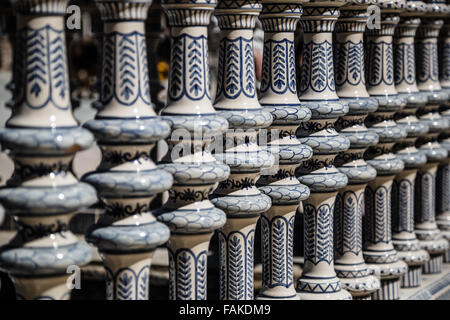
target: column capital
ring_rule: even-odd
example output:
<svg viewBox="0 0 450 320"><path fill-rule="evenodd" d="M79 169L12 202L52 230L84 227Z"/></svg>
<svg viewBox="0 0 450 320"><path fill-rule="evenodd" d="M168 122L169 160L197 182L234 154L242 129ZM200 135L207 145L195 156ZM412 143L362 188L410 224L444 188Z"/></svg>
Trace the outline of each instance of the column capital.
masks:
<svg viewBox="0 0 450 320"><path fill-rule="evenodd" d="M206 26L205 27L209 25L211 16L217 4L216 0L162 0L162 6L168 17L170 27Z"/></svg>
<svg viewBox="0 0 450 320"><path fill-rule="evenodd" d="M102 20L106 22L110 21L125 20L140 20L144 21L147 17L148 9L152 2L152 0L95 0L101 14Z"/></svg>
<svg viewBox="0 0 450 320"><path fill-rule="evenodd" d="M69 0L48 0L44 1L40 0L10 0L13 6L16 13L23 15L55 15L62 16L66 14L66 10Z"/></svg>

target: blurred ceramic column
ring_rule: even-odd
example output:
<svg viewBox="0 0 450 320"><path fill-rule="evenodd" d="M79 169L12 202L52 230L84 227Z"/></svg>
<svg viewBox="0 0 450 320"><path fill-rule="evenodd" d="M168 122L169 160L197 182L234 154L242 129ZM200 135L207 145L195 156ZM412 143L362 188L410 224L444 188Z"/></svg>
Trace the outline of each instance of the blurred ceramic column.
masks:
<svg viewBox="0 0 450 320"><path fill-rule="evenodd" d="M441 116L448 120L447 129L439 137L440 144L448 151L448 157L442 160L438 168L436 184L436 212L437 216L436 218L438 226L442 233L445 239L450 240L450 24L449 13L444 20L444 25L441 31L440 54L440 82L442 90L448 94L449 94L449 98L445 103L441 105ZM450 249L447 249L444 255L444 262L450 262Z"/></svg>
<svg viewBox="0 0 450 320"><path fill-rule="evenodd" d="M219 0L215 15L222 33L219 50L218 82L214 107L220 116L228 120L229 127L224 140L224 152L215 154L216 158L230 166L231 173L228 179L220 183L212 198L213 204L227 213L227 222L218 232L220 244L220 281L219 296L221 300L253 300L254 292L254 244L256 223L261 214L271 208L271 199L256 188L255 184L262 169L274 165L274 157L269 152L258 146L259 129L269 126L273 120L271 114L263 109L257 99L253 41L253 29L261 8L259 1L237 1Z"/></svg>
<svg viewBox="0 0 450 320"><path fill-rule="evenodd" d="M303 208L304 228L304 256L305 260L302 275L297 284L297 289L300 299L311 300L319 299L324 300L351 299L351 294L343 289L334 269L333 224L333 214L336 197L338 190L346 186L348 181L347 176L337 170L333 163L337 154L347 150L351 144L345 136L338 134L334 128L334 124L338 117L345 115L348 111L348 105L338 100L335 89L333 56L332 33L339 15L339 8L346 3L343 1L319 1L303 4L304 12L299 23L304 31L303 60L300 78L300 97L302 106L309 108L312 113L311 120L301 123L297 135L300 142L311 147L313 151L313 158L302 163L296 173L300 182L310 187L311 196L304 202Z"/></svg>
<svg viewBox="0 0 450 320"><path fill-rule="evenodd" d="M398 252L399 258L408 264L408 272L402 277L401 287L407 288L420 286L422 277L421 267L429 258L428 253L421 249L414 231L414 205L416 201L414 195L415 182L417 171L426 161L426 156L414 146L417 139L427 133L429 127L420 122L415 115L418 108L424 106L427 102L427 97L419 91L416 83L414 38L421 19L417 16L425 12L425 4L420 1L407 1L405 10L400 15L400 21L394 36L394 52L395 84L400 97L406 101L406 106L395 115L396 123L407 132L407 137L398 142L394 147L397 157L405 163L405 169L396 176L393 186L392 195L393 243L395 248Z"/></svg>
<svg viewBox="0 0 450 320"><path fill-rule="evenodd" d="M445 1L437 0L429 0L427 4L426 13L422 14L421 23L416 36L417 40L418 60L417 80L419 90L427 96L428 100L427 105L419 109L420 121L429 127L429 132L418 140L417 144L427 157L427 163L420 168L418 174L416 182L416 195L417 199L415 216L415 232L420 242L422 248L430 253L430 259L423 267L423 274L440 273L442 269L443 255L448 248L448 241L443 239L436 222L436 176L439 163L447 157L448 153L438 142L438 135L447 129L448 123L438 112L439 106L447 101L449 95L440 87L439 76L438 51L438 38L439 32L443 25L443 18L446 14L447 8Z"/></svg>
<svg viewBox="0 0 450 320"><path fill-rule="evenodd" d="M155 213L158 219L170 226L171 236L168 243L169 257L169 300L205 300L207 296L207 260L209 243L214 231L225 225L226 217L224 212L213 205L209 199L209 194L217 187L217 183L224 180L229 176L230 170L228 166L216 160L210 153L211 144L214 140L220 143L228 125L226 120L218 116L212 105L209 86L208 48L207 27L216 5L215 1L182 0L184 1L166 0L161 4L167 15L171 29L171 59L169 77L168 104L162 111L162 116L172 124L172 134L168 139L169 151L162 161L162 166L174 176L174 183L169 192L169 198L162 208Z"/></svg>
<svg viewBox="0 0 450 320"><path fill-rule="evenodd" d="M82 180L95 186L106 210L97 223L88 231L87 239L97 247L104 264L106 277L106 299L111 300L148 300L151 257L155 249L167 241L170 234L166 226L155 219L150 210L150 204L156 195L170 188L173 180L170 174L156 166L151 159L151 152L157 142L170 134L170 125L156 116L150 96L145 35L145 21L150 1L127 1L97 0L104 26L103 39L103 62L101 86L101 108L94 119L87 122L84 126L96 135L98 144L102 151L102 161L97 170L84 176Z"/></svg>
<svg viewBox="0 0 450 320"><path fill-rule="evenodd" d="M19 233L5 246L0 249L0 267L12 278L18 299L53 300L70 299L71 291L77 280L73 284L73 271L79 276L80 268L91 260L92 250L89 245L81 241L69 231L68 225L71 218L78 210L88 207L97 201L95 190L87 184L78 182L71 171L71 164L75 153L88 148L93 143L93 136L86 130L78 127L72 113L67 66L64 17L68 0L22 0L14 2L15 12L18 16L17 29L20 36L18 42L21 52L16 58L16 88L13 114L6 124L6 128L0 131L0 141L4 149L8 149L15 163L15 171L6 188L0 190L0 200L9 215L15 218Z"/></svg>
<svg viewBox="0 0 450 320"><path fill-rule="evenodd" d="M381 278L381 288L371 295L373 300L388 300L399 299L400 279L407 270L407 265L400 260L392 242L391 225L391 194L393 181L396 175L404 169L404 164L392 151L392 147L398 140L406 137L406 132L393 119L394 114L406 104L404 100L399 97L394 83L393 38L395 28L399 21L399 13L405 6L405 2L387 0L379 3L381 14L380 28L367 29L367 86L370 96L378 100L378 107L377 111L370 113L366 121L370 131L377 133L379 137L379 143L366 151L365 158L370 165L376 169L377 173L375 180L370 181L365 192L365 215L363 219L364 247L363 255L366 263L379 267Z"/></svg>
<svg viewBox="0 0 450 320"><path fill-rule="evenodd" d="M367 183L376 177L376 170L364 161L363 156L366 149L378 143L378 135L368 130L363 121L369 112L373 112L379 107L376 99L370 98L365 86L363 33L368 19L367 3L355 0L350 4L341 8L341 13L336 26L335 60L337 93L341 101L348 104L350 112L338 119L336 126L342 135L346 136L350 141L350 149L338 155L335 162L339 171L346 175L348 179L348 185L338 192L334 214L335 269L344 289L348 290L352 295L354 299L371 299L371 293L379 289L380 285L379 279L373 275L374 270L369 268L364 261L362 249L362 221L364 210L364 191Z"/></svg>
<svg viewBox="0 0 450 320"><path fill-rule="evenodd" d="M261 191L272 199L272 207L261 216L263 273L262 282L262 287L257 299L278 299L282 300L299 299L295 290L293 272L293 244L295 214L300 202L306 199L309 195L309 188L299 182L295 175L295 169L305 160L312 157L312 149L298 141L295 134L299 124L310 119L311 111L300 104L297 94L296 72L295 68L296 60L294 45L294 34L297 24L302 12L300 1L276 1L269 0L262 2L263 8L260 16L265 34L263 58L263 74L260 103L271 114L274 119L270 128L269 139L269 145L272 149L273 154L279 158L277 170L273 174L261 177L257 185Z"/></svg>

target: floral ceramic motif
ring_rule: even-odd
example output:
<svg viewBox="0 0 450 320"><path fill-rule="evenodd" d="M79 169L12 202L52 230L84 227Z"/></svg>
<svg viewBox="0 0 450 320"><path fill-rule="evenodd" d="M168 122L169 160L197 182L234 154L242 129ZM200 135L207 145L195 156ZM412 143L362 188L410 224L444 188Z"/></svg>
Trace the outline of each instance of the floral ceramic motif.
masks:
<svg viewBox="0 0 450 320"><path fill-rule="evenodd" d="M337 92L340 100L348 104L350 111L339 119L336 126L340 129L340 133L350 139L350 148L338 155L335 162L339 165L338 170L347 176L349 184L338 192L334 212L335 269L344 289L348 290L352 295L354 299L371 299L371 293L379 289L380 285L379 279L374 275L375 270L368 267L364 262L362 248L362 217L364 209L364 190L367 183L375 178L377 171L363 160L364 151L370 146L378 144L378 134L368 131L363 121L369 112L375 111L378 107L377 99L370 98L365 86L363 36L363 32L368 18L367 9L369 3L362 4L355 1L353 6L341 8L341 13L336 26L336 51L335 64L337 72L336 78Z"/></svg>
<svg viewBox="0 0 450 320"><path fill-rule="evenodd" d="M364 248L363 253L366 262L379 268L381 279L381 288L371 295L373 300L388 300L399 299L400 279L407 270L407 264L400 260L392 242L391 231L391 196L394 177L404 169L404 162L392 152L392 147L398 140L406 138L406 131L393 120L394 114L406 105L406 101L399 95L395 87L394 78L393 35L399 20L399 13L405 6L405 1L383 1L379 3L381 11L380 29L367 29L367 82L369 95L378 100L379 108L374 112L370 113L366 121L370 131L377 133L379 137L379 143L366 151L365 158L369 164L377 170L377 177L369 183L365 191L365 215L363 219Z"/></svg>
<svg viewBox="0 0 450 320"><path fill-rule="evenodd" d="M88 232L87 239L97 247L104 263L106 278L106 299L111 300L148 300L151 257L156 247L165 243L170 235L169 229L163 224L157 221L150 211L150 203L157 194L169 189L172 185L172 175L153 164L150 154L156 142L167 137L171 131L168 123L158 118L153 110L150 95L145 34L145 21L151 1L141 1L137 3L126 1L97 0L97 4L101 14L104 26L103 39L103 64L101 86L101 108L94 119L87 122L84 126L96 136L103 155L101 163L97 171L86 174L82 180L96 187L106 210L97 223Z"/></svg>
<svg viewBox="0 0 450 320"><path fill-rule="evenodd" d="M4 149L9 149L15 164L14 176L0 192L0 201L4 206L7 213L17 219L18 233L0 252L0 267L13 279L18 299L51 300L70 299L71 291L66 284L69 276L66 269L72 265L83 266L91 261L92 249L70 232L68 227L71 217L79 210L96 203L96 192L91 186L77 181L71 170L71 163L75 153L88 148L93 143L93 136L86 130L79 128L72 114L66 60L66 45L64 31L64 16L68 1L63 0L51 1L20 1L14 1L14 9L18 15L17 28L19 36L20 57L17 57L15 74L17 87L14 96L14 111L12 117L6 122L6 128L0 131L0 141Z"/></svg>
<svg viewBox="0 0 450 320"><path fill-rule="evenodd" d="M256 1L219 1L215 12L222 34L219 50L219 71L216 98L214 106L220 116L228 121L229 127L224 140L224 153L216 153L214 157L230 166L231 173L227 180L221 182L212 197L213 204L227 213L227 223L218 231L219 239L219 262L220 276L219 299L224 300L253 300L254 282L254 244L256 223L261 214L269 209L272 203L270 197L258 190L255 185L262 169L271 167L274 163L274 156L266 150L258 146L257 136L259 129L268 127L272 121L272 115L263 109L257 100L255 71L253 51L253 30L257 17L261 10L261 5Z"/></svg>
<svg viewBox="0 0 450 320"><path fill-rule="evenodd" d="M408 1L405 11L400 13L400 22L396 29L394 39L395 84L400 97L406 100L405 108L396 113L395 118L398 125L405 129L407 136L394 146L397 157L405 163L405 169L397 175L393 183L392 198L393 233L393 244L398 253L399 258L408 264L408 271L401 279L401 287L408 288L420 286L422 276L421 267L429 258L428 253L420 248L419 243L414 232L414 193L417 171L426 161L426 156L415 147L416 139L428 132L428 126L419 121L415 115L417 108L422 107L427 103L427 97L418 90L416 82L414 38L421 19L417 17L425 11L425 3L418 1Z"/></svg>
<svg viewBox="0 0 450 320"><path fill-rule="evenodd" d="M430 254L430 259L423 267L424 274L441 272L443 255L448 248L448 241L443 239L436 223L436 178L439 162L447 157L447 150L438 143L438 135L448 127L448 122L438 114L439 105L448 99L448 93L442 90L439 80L439 68L437 47L439 32L443 25L443 16L448 12L444 1L427 1L426 11L421 17L422 22L417 33L418 61L417 80L419 90L427 96L428 100L427 105L419 109L420 121L429 127L429 132L416 143L427 158L427 163L420 168L416 180L416 196L418 200L416 203L415 232L420 242L420 246Z"/></svg>
<svg viewBox="0 0 450 320"><path fill-rule="evenodd" d="M226 120L218 116L212 105L209 89L209 79L207 29L212 14L216 5L216 1L206 0L186 0L182 1L166 0L162 5L167 15L171 29L171 60L169 76L168 104L162 111L162 117L172 124L172 135L168 138L169 152L163 159L161 167L173 175L174 181L173 187L169 191L169 200L155 214L158 220L168 225L171 231L171 236L167 246L169 251L169 300L205 300L207 296L206 286L207 272L207 253L210 239L214 231L225 225L226 215L209 200L209 196L216 187L217 183L227 179L230 173L229 167L211 155L210 145L214 138L220 136L226 131L228 124Z"/></svg>
<svg viewBox="0 0 450 320"><path fill-rule="evenodd" d="M312 149L308 146L301 144L294 134L299 124L310 119L311 113L309 109L302 106L297 96L294 45L294 32L302 11L299 0L292 4L286 1L262 1L263 9L260 17L265 33L262 82L260 103L264 109L272 114L274 120L269 130L275 130L271 133L268 147L272 149L273 154L278 156L278 170L272 175L262 176L257 184L259 190L270 197L272 201L272 207L261 215L263 271L262 288L259 293L257 299L268 299L295 300L299 299L294 287L293 264L294 219L299 202L306 199L309 195L309 188L299 182L295 175L295 170L301 163L312 157Z"/></svg>
<svg viewBox="0 0 450 320"><path fill-rule="evenodd" d="M300 124L297 136L300 142L312 148L313 152L312 158L302 163L296 173L300 182L308 186L311 193L309 198L304 201L304 252L305 262L302 275L297 284L297 289L300 299L316 300L351 299L351 294L343 289L334 269L333 238L333 216L335 201L338 190L346 186L348 181L347 176L337 170L333 163L337 154L347 150L350 145L348 138L337 133L334 128L334 124L339 116L345 115L349 109L348 105L339 100L335 90L332 38L332 33L339 14L339 7L346 3L339 1L321 1L303 4L304 12L299 22L304 32L303 61L300 78L300 95L301 105L310 109L312 114L311 119Z"/></svg>

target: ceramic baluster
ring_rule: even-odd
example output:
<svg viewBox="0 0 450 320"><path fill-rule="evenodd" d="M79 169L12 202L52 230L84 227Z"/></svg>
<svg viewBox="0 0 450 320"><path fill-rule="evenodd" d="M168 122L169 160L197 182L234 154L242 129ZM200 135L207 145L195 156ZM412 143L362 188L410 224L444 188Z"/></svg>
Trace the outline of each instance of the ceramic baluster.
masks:
<svg viewBox="0 0 450 320"><path fill-rule="evenodd" d="M421 17L422 22L417 33L418 66L417 79L419 90L427 96L428 102L426 106L419 109L420 121L429 126L429 131L426 136L420 138L417 143L427 157L427 163L420 168L417 176L415 224L415 232L420 242L422 248L430 253L430 259L423 267L423 274L437 273L441 272L444 252L448 249L448 241L443 238L437 226L435 217L436 203L436 175L439 162L447 158L447 151L437 141L438 135L446 129L448 125L447 121L438 114L439 105L446 102L448 94L442 90L439 80L439 72L437 40L439 32L443 25L443 18L447 9L444 1L429 1L427 5L427 12Z"/></svg>
<svg viewBox="0 0 450 320"><path fill-rule="evenodd" d="M399 258L408 264L408 270L401 280L401 287L408 288L421 286L422 266L429 258L428 253L421 249L414 231L414 205L415 199L414 195L415 181L418 169L426 162L426 156L415 147L416 139L428 132L428 126L420 122L415 115L417 108L422 107L427 103L427 97L419 91L416 83L414 38L421 19L417 17L425 11L425 3L418 1L407 1L405 11L400 14L401 18L394 37L395 71L395 84L400 97L406 100L406 106L395 115L396 122L407 132L407 137L394 146L397 157L404 162L405 169L397 175L394 181L392 193L393 241L394 247L398 252Z"/></svg>
<svg viewBox="0 0 450 320"><path fill-rule="evenodd" d="M392 153L392 147L398 140L406 137L406 131L398 126L393 119L394 114L405 105L405 101L399 97L394 84L393 37L395 28L399 21L399 13L405 6L405 1L383 1L378 4L381 10L380 28L366 29L368 69L367 86L370 96L377 99L379 106L377 111L370 113L366 121L370 131L377 133L379 137L379 142L376 146L370 147L365 153L365 158L369 164L377 170L377 177L368 183L365 193L365 215L363 219L364 246L363 255L366 263L379 267L381 279L381 288L371 295L373 300L386 300L399 299L400 278L407 270L407 265L399 259L398 255L393 246L391 232L391 193L394 176L404 169L404 163Z"/></svg>
<svg viewBox="0 0 450 320"><path fill-rule="evenodd" d="M82 179L95 186L106 210L96 225L88 231L87 239L97 247L104 263L106 279L106 299L111 300L148 300L151 257L156 247L165 243L169 237L169 229L163 224L157 221L150 211L150 203L157 194L170 188L173 180L170 174L159 168L152 162L150 154L156 142L168 136L170 132L170 125L156 116L151 102L147 62L147 51L145 37L145 21L150 1L122 1L98 0L97 4L100 10L104 26L103 50L103 64L101 86L101 108L94 119L87 122L84 126L94 133L103 154L102 161L97 171L86 174Z"/></svg>
<svg viewBox="0 0 450 320"><path fill-rule="evenodd" d="M450 240L450 129L448 124L446 131L439 136L441 146L447 150L448 154L447 158L443 159L438 168L436 184L437 184L436 189L437 193L436 198L436 212L437 216L436 218L438 226L442 233L445 239ZM441 31L441 35L442 39L441 44L441 69L440 67L441 75L440 82L442 90L450 95L450 18L447 16L444 21L444 25ZM442 106L441 116L445 118L450 123L450 97ZM450 249L447 250L444 255L444 262L450 262Z"/></svg>
<svg viewBox="0 0 450 320"><path fill-rule="evenodd" d="M218 182L225 180L229 176L230 170L228 166L216 160L210 153L211 143L214 139L221 141L221 137L228 127L227 121L217 115L212 105L209 87L209 77L207 35L207 27L217 2L209 0L186 0L182 1L166 0L161 3L169 19L172 40L168 95L168 104L162 111L163 117L171 122L173 131L169 139L169 152L163 159L163 167L174 176L174 184L170 192L168 201L156 214L159 220L167 224L171 230L171 237L168 244L169 256L169 298L183 300L206 300L207 259L209 242L213 232L225 225L226 217L224 212L214 206L208 198L209 194L216 188Z"/></svg>
<svg viewBox="0 0 450 320"><path fill-rule="evenodd" d="M263 78L260 91L261 95L260 103L273 117L269 146L273 148L274 155L279 155L278 169L274 174L261 177L257 184L260 190L272 199L272 207L261 215L263 273L262 286L257 299L279 299L287 300L299 298L295 291L293 273L293 244L295 214L300 202L309 196L309 188L301 184L295 176L295 169L305 160L312 157L312 149L298 141L295 134L299 124L310 119L311 111L301 105L297 95L295 63L296 57L294 50L294 32L302 11L299 1L288 1L284 0L275 2L270 0L262 2L263 8L260 18L265 34L263 58Z"/></svg>
<svg viewBox="0 0 450 320"><path fill-rule="evenodd" d="M6 126L0 133L0 141L4 149L9 149L15 164L15 170L12 178L8 182L8 186L0 191L0 200L9 215L17 221L18 232L12 241L0 249L0 266L3 271L8 272L14 283L17 297L21 299L52 300L69 299L71 295L70 270L74 270L86 264L91 260L92 250L88 244L79 240L68 228L71 217L79 210L94 204L97 200L95 189L84 183L79 183L71 171L71 162L76 152L87 148L93 143L93 136L86 130L78 127L72 113L70 100L64 28L64 17L68 1L64 0L23 1L14 1L16 14L18 15L17 28L22 36L20 40L22 50L18 64L17 83L23 84L17 88L13 113Z"/></svg>
<svg viewBox="0 0 450 320"><path fill-rule="evenodd" d="M348 181L347 176L336 169L333 163L337 153L347 150L350 145L348 138L337 133L334 128L334 124L339 116L345 115L348 111L348 105L339 101L335 89L332 38L332 33L339 15L339 8L346 2L322 1L303 4L304 12L299 22L304 32L303 59L300 80L300 98L303 106L308 107L312 113L311 119L301 124L297 133L300 142L309 146L313 149L313 157L301 165L297 171L299 181L310 188L311 195L304 203L303 207L304 227L304 253L305 261L302 275L297 284L297 290L301 299L351 299L350 293L343 289L334 269L333 236L333 214L335 201L338 190L346 186Z"/></svg>
<svg viewBox="0 0 450 320"><path fill-rule="evenodd" d="M258 129L268 127L272 121L272 116L268 111L264 111L257 99L253 50L253 30L257 17L261 10L261 5L256 1L226 1L219 1L215 12L222 35L220 43L217 89L214 107L220 116L228 120L229 128L226 134L224 153L217 153L215 157L230 166L231 173L228 179L219 184L212 198L213 204L227 213L227 222L219 231L220 279L219 298L223 300L252 300L254 289L254 243L256 223L261 214L269 209L271 205L270 197L260 192L255 185L261 170L274 165L274 156L257 145Z"/></svg>
<svg viewBox="0 0 450 320"><path fill-rule="evenodd" d="M367 9L369 3L364 4L360 1L355 1L341 9L341 13L336 26L336 55L335 60L337 93L341 101L348 104L350 112L338 119L336 127L340 129L340 133L350 139L350 149L337 156L336 161L339 171L347 176L349 184L338 192L334 213L335 270L342 283L342 287L350 292L354 299L370 299L370 294L380 288L379 280L364 262L362 248L362 217L364 210L364 190L368 182L376 177L376 170L366 163L363 158L364 151L370 146L376 145L378 141L378 134L368 131L364 123L368 113L375 111L378 107L377 100L369 97L365 85L363 34L368 17Z"/></svg>

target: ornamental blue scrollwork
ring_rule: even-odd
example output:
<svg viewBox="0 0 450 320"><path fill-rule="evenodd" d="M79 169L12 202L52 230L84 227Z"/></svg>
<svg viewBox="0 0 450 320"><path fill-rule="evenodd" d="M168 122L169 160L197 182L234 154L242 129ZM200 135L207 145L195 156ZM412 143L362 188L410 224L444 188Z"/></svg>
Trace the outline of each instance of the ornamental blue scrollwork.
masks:
<svg viewBox="0 0 450 320"><path fill-rule="evenodd" d="M419 194L420 198L420 204L421 208L418 210L416 210L416 216L415 218L416 222L435 222L435 198L436 172L425 171L418 174L418 185L421 185L420 190L416 190Z"/></svg>
<svg viewBox="0 0 450 320"><path fill-rule="evenodd" d="M442 44L442 59L441 68L443 68L442 73L442 79L445 81L450 81L450 43L446 42Z"/></svg>
<svg viewBox="0 0 450 320"><path fill-rule="evenodd" d="M339 87L347 83L355 86L362 82L365 83L365 80L362 76L364 65L363 44L362 40L355 42L349 40L344 43L337 42L336 47L336 51L340 56L345 58L336 59L336 85Z"/></svg>
<svg viewBox="0 0 450 320"><path fill-rule="evenodd" d="M198 253L196 253L189 249L179 249L174 252L168 247L169 255L169 296L171 300L206 300L207 288L206 278L207 272L207 251L204 250Z"/></svg>
<svg viewBox="0 0 450 320"><path fill-rule="evenodd" d="M246 234L240 231L234 231L226 235L219 230L220 252L220 256L222 260L220 264L221 268L220 272L220 276L223 281L220 281L220 299L223 300L227 299L232 300L252 300L254 295L253 292L253 271L254 255L253 251L255 230L253 228Z"/></svg>
<svg viewBox="0 0 450 320"><path fill-rule="evenodd" d="M55 107L62 110L68 110L70 107L70 93L68 87L68 82L66 60L66 50L64 38L64 30L57 29L48 24L40 28L35 29L29 26L22 28L19 32L21 36L21 44L24 51L21 55L23 60L18 76L22 78L18 81L23 84L23 88L17 88L17 104L23 104L32 109L41 109L51 104Z"/></svg>
<svg viewBox="0 0 450 320"><path fill-rule="evenodd" d="M420 82L424 82L429 80L434 81L439 81L438 58L438 52L437 43L431 42L422 42L418 49L418 61L420 61L419 65L419 69L417 73L417 80Z"/></svg>
<svg viewBox="0 0 450 320"><path fill-rule="evenodd" d="M395 84L398 85L404 82L412 86L415 82L415 75L416 71L415 66L415 60L414 55L415 55L413 43L400 43L396 44L395 65Z"/></svg>
<svg viewBox="0 0 450 320"><path fill-rule="evenodd" d="M310 89L317 93L323 92L327 90L335 91L334 69L333 62L333 47L331 42L327 40L320 42L311 41L304 44L303 63L300 81L300 93L302 94Z"/></svg>
<svg viewBox="0 0 450 320"><path fill-rule="evenodd" d="M296 94L296 80L295 61L294 42L288 39L276 40L270 39L265 41L264 46L264 51L265 53L262 68L263 72L260 91L263 93L267 92L269 88L274 92L278 94L283 94L289 91L294 94Z"/></svg>
<svg viewBox="0 0 450 320"><path fill-rule="evenodd" d="M218 74L217 100L223 97L230 99L236 99L242 95L248 98L252 98L256 97L256 90L255 83L256 79L254 69L255 69L253 55L253 37L249 38L239 37L232 39L224 37L220 43L219 65Z"/></svg>
<svg viewBox="0 0 450 320"><path fill-rule="evenodd" d="M168 94L171 101L177 101L184 98L191 100L200 100L204 98L211 99L209 89L209 68L207 62L208 53L207 52L207 36L203 35L198 36L194 36L184 33L176 37L172 38L171 65L169 80L170 81Z"/></svg>
<svg viewBox="0 0 450 320"><path fill-rule="evenodd" d="M261 218L262 238L263 254L270 255L270 257L268 256L264 257L263 274L263 285L272 288L279 286L282 286L287 288L293 285L293 263L292 259L293 241L295 215L288 218L284 216L276 216L269 220L264 214ZM272 250L268 249L272 246Z"/></svg>
<svg viewBox="0 0 450 320"><path fill-rule="evenodd" d="M368 51L367 49L368 55L367 61L370 61L371 66L368 70L368 86L377 86L383 83L384 84L389 86L394 84L393 55L393 46L391 42L379 41L370 41L370 39L367 43Z"/></svg>
<svg viewBox="0 0 450 320"><path fill-rule="evenodd" d="M365 191L365 209L366 214L364 218L368 222L364 224L370 227L367 233L366 231L367 240L373 243L380 243L378 242L390 243L391 235L391 195L392 185L386 186L381 185L375 188L374 191L369 185Z"/></svg>
<svg viewBox="0 0 450 320"><path fill-rule="evenodd" d="M394 207L393 214L395 213L394 225L394 229L397 232L414 232L414 203L413 199L414 193L414 183L408 179L402 179L399 181L394 179L392 190L392 195L393 203Z"/></svg>
<svg viewBox="0 0 450 320"><path fill-rule="evenodd" d="M305 254L305 259L315 265L319 264L320 262L324 262L330 265L333 261L333 215L334 205L331 206L327 204L321 205L317 208L310 204L305 204L304 209L304 222L305 244L304 252Z"/></svg>
<svg viewBox="0 0 450 320"><path fill-rule="evenodd" d="M139 102L151 106L148 72L148 63L146 50L145 35L137 30L129 33L124 33L115 31L104 35L103 63L104 61L101 96L102 102L105 106L114 99L123 106L132 106Z"/></svg>
<svg viewBox="0 0 450 320"><path fill-rule="evenodd" d="M106 284L106 290L107 300L148 300L148 287L150 268L148 264L137 270L128 267L119 269L115 272L105 266Z"/></svg>
<svg viewBox="0 0 450 320"><path fill-rule="evenodd" d="M343 216L344 220L343 237L343 252L340 254L343 254L347 252L351 252L357 255L361 252L362 248L362 215L357 213L363 213L364 199L364 193L360 193L358 197L355 192L348 192L345 196L345 202Z"/></svg>

